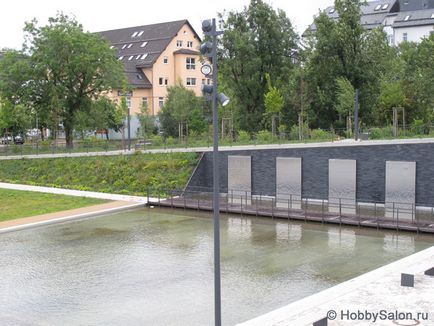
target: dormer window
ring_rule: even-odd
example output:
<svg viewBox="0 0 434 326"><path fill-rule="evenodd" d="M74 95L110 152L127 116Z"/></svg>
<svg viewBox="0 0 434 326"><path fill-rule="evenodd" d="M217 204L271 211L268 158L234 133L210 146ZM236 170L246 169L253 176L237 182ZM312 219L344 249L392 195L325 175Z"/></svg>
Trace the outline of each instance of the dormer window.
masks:
<svg viewBox="0 0 434 326"><path fill-rule="evenodd" d="M409 20L411 16L409 15L407 15L404 19L404 21L408 21Z"/></svg>
<svg viewBox="0 0 434 326"><path fill-rule="evenodd" d="M123 60L124 56L120 56L118 60L120 61Z"/></svg>
<svg viewBox="0 0 434 326"><path fill-rule="evenodd" d="M144 60L146 58L148 54L146 53L141 56L141 60Z"/></svg>
<svg viewBox="0 0 434 326"><path fill-rule="evenodd" d="M140 31L137 36L137 37L141 37L143 35L144 31Z"/></svg>
<svg viewBox="0 0 434 326"><path fill-rule="evenodd" d="M431 16L431 19L434 19L434 12Z"/></svg>
<svg viewBox="0 0 434 326"><path fill-rule="evenodd" d="M124 44L122 47L122 49L125 49L127 46L127 44Z"/></svg>
<svg viewBox="0 0 434 326"><path fill-rule="evenodd" d="M140 54L136 56L136 60L140 59L141 55Z"/></svg>
<svg viewBox="0 0 434 326"><path fill-rule="evenodd" d="M127 59L130 61L135 57L133 56L131 56Z"/></svg>
<svg viewBox="0 0 434 326"><path fill-rule="evenodd" d="M146 46L148 42L143 42L141 45L142 48Z"/></svg>
<svg viewBox="0 0 434 326"><path fill-rule="evenodd" d="M137 36L138 32L137 31L133 33L131 37L133 37L133 38Z"/></svg>
<svg viewBox="0 0 434 326"><path fill-rule="evenodd" d="M335 12L335 8L331 8L329 11L329 14L333 14Z"/></svg>
<svg viewBox="0 0 434 326"><path fill-rule="evenodd" d="M386 10L389 6L389 4L384 4L381 9L384 10Z"/></svg>
<svg viewBox="0 0 434 326"><path fill-rule="evenodd" d="M133 43L129 44L127 48L129 49L130 48L134 45L132 44Z"/></svg>
<svg viewBox="0 0 434 326"><path fill-rule="evenodd" d="M374 10L375 11L377 11L381 9L382 5L380 4L381 5L377 5Z"/></svg>

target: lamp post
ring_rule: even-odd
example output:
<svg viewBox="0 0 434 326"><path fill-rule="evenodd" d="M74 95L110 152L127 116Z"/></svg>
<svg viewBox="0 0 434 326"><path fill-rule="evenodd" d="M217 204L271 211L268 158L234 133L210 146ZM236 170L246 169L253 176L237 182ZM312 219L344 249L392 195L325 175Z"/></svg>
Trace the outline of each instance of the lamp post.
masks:
<svg viewBox="0 0 434 326"><path fill-rule="evenodd" d="M213 116L213 214L214 236L214 286L215 320L215 326L221 326L221 287L220 264L220 231L219 208L219 201L220 197L219 188L219 170L218 147L218 102L223 106L229 104L229 99L224 93L218 93L218 84L217 77L218 73L217 60L217 36L224 33L221 31L217 31L216 24L216 19L206 20L202 22L202 29L205 35L211 37L211 42L207 41L202 44L199 51L211 61L212 67L208 64L204 64L201 69L202 73L207 77L212 77L213 85L202 85L202 91L211 95Z"/></svg>

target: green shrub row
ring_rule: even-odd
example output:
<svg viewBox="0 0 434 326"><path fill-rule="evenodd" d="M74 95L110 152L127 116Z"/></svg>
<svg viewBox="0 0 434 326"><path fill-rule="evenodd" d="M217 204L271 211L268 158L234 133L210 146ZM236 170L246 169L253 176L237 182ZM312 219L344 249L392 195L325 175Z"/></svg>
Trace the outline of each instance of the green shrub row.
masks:
<svg viewBox="0 0 434 326"><path fill-rule="evenodd" d="M142 154L114 156L85 157L71 158L35 159L31 160L27 159L18 160L2 161L0 172L0 181L4 182L34 185L40 185L72 189L122 194L145 195L148 188L164 190L184 188L198 160L198 155L194 153L166 153L164 154Z"/></svg>

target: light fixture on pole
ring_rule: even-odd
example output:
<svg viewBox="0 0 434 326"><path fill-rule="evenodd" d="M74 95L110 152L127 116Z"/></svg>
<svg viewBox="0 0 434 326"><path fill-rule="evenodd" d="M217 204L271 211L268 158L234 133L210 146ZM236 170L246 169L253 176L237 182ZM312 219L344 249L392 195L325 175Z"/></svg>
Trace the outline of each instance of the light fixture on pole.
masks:
<svg viewBox="0 0 434 326"><path fill-rule="evenodd" d="M229 103L229 98L222 93L218 94L218 84L217 77L218 73L217 60L217 36L224 33L216 30L216 19L206 20L202 22L202 28L204 35L210 37L212 41L206 41L200 45L200 50L201 54L208 58L212 65L206 64L202 66L201 71L207 78L212 75L213 85L202 85L202 91L211 95L212 100L213 122L213 212L214 234L214 280L215 326L221 326L221 288L220 265L220 236L219 203L220 199L219 178L218 142L218 103L224 106Z"/></svg>

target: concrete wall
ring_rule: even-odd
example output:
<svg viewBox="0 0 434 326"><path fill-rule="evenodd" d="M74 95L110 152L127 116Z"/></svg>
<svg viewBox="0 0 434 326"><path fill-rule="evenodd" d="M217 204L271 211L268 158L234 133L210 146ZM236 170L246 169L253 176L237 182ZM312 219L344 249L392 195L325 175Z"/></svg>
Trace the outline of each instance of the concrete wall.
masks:
<svg viewBox="0 0 434 326"><path fill-rule="evenodd" d="M357 178L356 197L358 201L367 202L385 202L385 173L386 161L416 161L416 203L430 206L434 205L434 143L421 143L419 144L403 144L339 146L321 146L316 147L251 150L237 150L220 152L220 182L221 192L226 192L228 183L227 177L228 165L228 155L244 155L251 156L252 176L252 193L275 196L276 187L276 157L302 157L302 194L304 198L321 199L328 199L328 159L348 159L357 160ZM206 152L188 186L190 190L198 189L202 187L212 189L212 153Z"/></svg>

